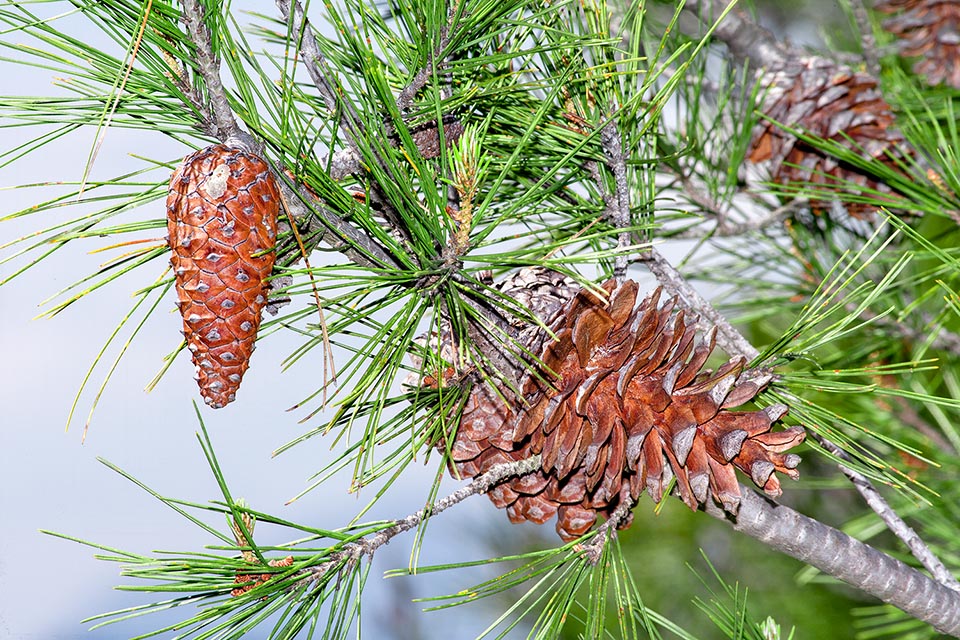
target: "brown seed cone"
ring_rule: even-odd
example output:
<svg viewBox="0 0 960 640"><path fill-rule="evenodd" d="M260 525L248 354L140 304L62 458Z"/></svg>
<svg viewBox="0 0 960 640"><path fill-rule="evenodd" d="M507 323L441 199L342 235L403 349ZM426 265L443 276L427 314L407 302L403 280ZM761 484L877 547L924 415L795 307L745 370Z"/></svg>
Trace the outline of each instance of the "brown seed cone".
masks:
<svg viewBox="0 0 960 640"><path fill-rule="evenodd" d="M883 0L874 5L877 11L887 14L897 14L883 21L883 28L898 38L897 45L902 56L919 58L912 68L919 75L924 76L931 85L945 84L960 90L960 3L956 0Z"/></svg>
<svg viewBox="0 0 960 640"><path fill-rule="evenodd" d="M768 163L772 180L785 185L801 183L828 186L840 192L857 193L860 187L870 191L890 192L889 187L821 153L780 128L777 123L834 141L897 168L896 160L910 155L903 145L903 137L894 127L894 116L890 106L883 98L874 79L868 75L819 57L805 57L787 63L783 68L765 73L761 81L765 91L761 112L774 121L760 120L754 131L749 158L753 163ZM867 218L875 211L875 207L860 203L847 203L846 208L854 217ZM816 214L829 210L829 202L814 199L809 204Z"/></svg>
<svg viewBox="0 0 960 640"><path fill-rule="evenodd" d="M184 334L196 368L196 376L204 401L214 408L221 408L233 400L249 363L266 298L266 280L273 269L277 219L280 202L279 190L267 164L259 158L241 150L215 144L188 156L172 177L167 200L167 224L180 311L183 318Z"/></svg>
<svg viewBox="0 0 960 640"><path fill-rule="evenodd" d="M252 573L242 573L238 572L234 580L234 584L239 585L231 590L231 596L238 597L259 586L278 575L275 573L264 573L260 574ZM268 566L281 568L291 566L294 560L292 556L268 561Z"/></svg>
<svg viewBox="0 0 960 640"><path fill-rule="evenodd" d="M467 400L451 454L460 474L477 477L499 463L520 460L538 452L543 457L540 471L508 481L489 492L494 505L506 509L510 520L542 523L558 515L557 530L563 539L574 539L591 529L599 514L608 517L624 499L634 503L645 489L658 502L675 476L680 496L692 509L712 498L735 514L741 497L734 469L739 468L772 497L781 494L776 470L796 479L799 456L783 453L805 439L800 426L773 433L770 426L786 413L786 407L778 404L759 411L730 411L755 397L767 379L739 380L744 360L732 360L714 372L701 371L714 346L714 332L698 343L694 324L685 323L683 311L674 314L672 300L658 308L659 289L636 306L637 284L629 281L618 287L611 281L603 286L610 295L607 302L584 289L561 308L551 326L556 336L542 351L543 366L523 383L523 398L513 410L489 385L478 385Z"/></svg>
<svg viewBox="0 0 960 640"><path fill-rule="evenodd" d="M435 120L410 130L414 143L425 159L432 159L440 156L441 148L439 130ZM444 141L448 147L456 142L463 135L464 129L462 122L451 116L449 120L445 119L443 125Z"/></svg>

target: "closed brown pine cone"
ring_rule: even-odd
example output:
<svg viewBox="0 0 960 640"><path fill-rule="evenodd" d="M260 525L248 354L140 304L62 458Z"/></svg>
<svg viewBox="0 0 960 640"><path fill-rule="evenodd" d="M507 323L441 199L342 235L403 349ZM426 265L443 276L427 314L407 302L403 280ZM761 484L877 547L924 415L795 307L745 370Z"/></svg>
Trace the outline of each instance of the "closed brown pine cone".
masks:
<svg viewBox="0 0 960 640"><path fill-rule="evenodd" d="M901 55L910 58L918 58L913 67L916 73L925 77L931 85L945 84L960 90L960 0L883 0L874 6L877 11L892 15L883 22L883 27L898 38L897 44Z"/></svg>
<svg viewBox="0 0 960 640"><path fill-rule="evenodd" d="M489 492L489 498L515 522L528 521L543 523L557 514L557 531L563 539L573 539L590 530L599 515L608 516L625 500L633 504L645 490L658 502L675 476L680 497L693 509L712 498L735 514L741 496L735 470L739 468L772 497L781 494L777 471L796 479L799 456L783 453L804 440L804 432L799 426L773 433L770 426L787 412L783 404L755 411L731 411L754 397L767 380L739 381L743 359L732 360L713 373L701 371L714 346L713 332L698 342L694 325L686 323L683 311L674 313L672 300L659 307L659 289L637 305L637 284L629 281L618 287L611 281L604 285L609 301L584 289L562 306L551 325L557 337L542 348L542 366L523 383L523 399L507 403L508 391L495 392L487 383L476 386L467 401L452 449L453 461L462 476L478 476L498 464L542 454L541 470L500 484Z"/></svg>
<svg viewBox="0 0 960 640"><path fill-rule="evenodd" d="M812 184L822 191L825 186L831 191L853 193L890 192L890 188L860 171L820 152L783 129L781 125L841 144L869 158L878 159L894 169L908 154L902 136L894 126L894 116L890 106L882 96L875 80L869 75L819 57L805 57L785 63L781 68L764 71L761 80L763 102L759 109L767 119L761 119L754 131L749 157L751 162L767 164L770 175L775 182L786 185ZM865 218L875 212L875 207L864 203L847 203L846 208L854 217ZM815 197L809 204L816 213L829 210L830 203Z"/></svg>
<svg viewBox="0 0 960 640"><path fill-rule="evenodd" d="M203 400L213 408L221 408L233 400L249 364L266 299L267 280L274 266L277 218L280 202L278 186L266 162L242 150L215 144L188 156L172 177L167 202L168 236L184 333L196 370L196 375Z"/></svg>

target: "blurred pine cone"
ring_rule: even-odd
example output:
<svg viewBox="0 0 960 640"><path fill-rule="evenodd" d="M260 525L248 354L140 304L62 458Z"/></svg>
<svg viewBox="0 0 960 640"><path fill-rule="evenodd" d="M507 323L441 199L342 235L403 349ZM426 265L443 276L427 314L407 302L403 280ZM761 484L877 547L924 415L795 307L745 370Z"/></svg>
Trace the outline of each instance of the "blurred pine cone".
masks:
<svg viewBox="0 0 960 640"><path fill-rule="evenodd" d="M736 412L729 410L752 399L769 379L738 380L745 361L732 360L713 373L700 371L714 347L714 332L698 343L694 324L685 322L683 311L674 314L672 300L658 308L659 289L637 306L637 284L629 281L616 288L612 280L604 285L608 301L585 289L560 306L549 324L557 337L542 348L541 363L524 381L521 401L505 389L494 390L489 384L477 384L466 402L451 454L458 471L465 476L478 476L497 464L520 460L538 453L543 457L540 471L504 482L490 491L488 497L515 522L527 520L542 524L557 514L557 531L563 539L573 539L587 532L600 514L608 517L626 499L632 505L645 489L658 502L675 476L680 497L693 509L711 497L735 514L741 496L734 469L739 468L772 497L782 491L775 470L796 479L799 456L783 453L805 439L800 426L773 433L770 426L787 412L784 405L775 405L759 411Z"/></svg>
<svg viewBox="0 0 960 640"><path fill-rule="evenodd" d="M960 90L960 3L956 0L882 0L874 6L878 12L894 15L883 22L883 28L898 38L897 45L901 56L919 58L912 68L916 73L925 77L931 85L945 84Z"/></svg>
<svg viewBox="0 0 960 640"><path fill-rule="evenodd" d="M781 68L765 71L761 83L765 91L761 110L766 117L755 127L749 158L753 163L769 163L770 174L774 181L786 185L812 184L840 192L858 193L862 190L891 192L888 186L818 151L781 128L776 123L836 142L896 169L898 160L908 156L902 135L894 127L894 115L871 76L819 57L806 57L786 62ZM861 203L847 203L846 208L854 217L865 218L875 211L875 207ZM829 202L814 198L809 204L816 214L829 210Z"/></svg>
<svg viewBox="0 0 960 640"><path fill-rule="evenodd" d="M196 369L196 376L204 401L213 408L221 408L235 399L235 394L248 367L266 298L267 280L274 266L277 219L280 202L278 186L265 161L242 150L221 145L213 145L188 156L172 177L167 198L168 243L171 248L180 311L183 317L183 332Z"/></svg>

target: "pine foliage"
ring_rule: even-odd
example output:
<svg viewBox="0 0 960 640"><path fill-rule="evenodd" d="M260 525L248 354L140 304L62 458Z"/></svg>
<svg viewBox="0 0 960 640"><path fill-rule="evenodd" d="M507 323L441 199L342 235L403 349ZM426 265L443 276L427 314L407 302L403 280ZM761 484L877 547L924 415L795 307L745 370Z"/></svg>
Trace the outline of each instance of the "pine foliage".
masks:
<svg viewBox="0 0 960 640"><path fill-rule="evenodd" d="M371 502L336 523L296 523L233 496L198 407L201 446L221 494L174 499L105 463L196 526L213 542L201 550L138 554L54 533L121 565L124 589L142 591L157 600L88 619L96 625L122 624L136 638L343 638L360 634L377 549L403 536L413 547L410 564L387 577L450 572L465 584L477 568L487 571L478 583L424 600L428 608L473 606L478 600L499 611L478 636L532 638L803 638L804 621L740 583L766 577L714 569L700 591L684 595L685 611L702 613L702 625L652 608L629 539L657 548L635 514L660 511L671 498L744 531L742 506L792 518L793 510L756 497L745 478L774 498L782 492L812 530L845 536L836 572L812 559L792 585L789 571L777 577L779 591L840 578L882 600L857 611L859 637L960 637L960 135L955 60L933 67L896 57L875 45L896 37L906 58L933 50L955 54L955 2L882 2L875 12L850 0L852 51L801 51L763 31L745 6L728 7L724 1L363 0L258 6L256 13L211 0L0 2L0 65L22 64L59 79L56 96L0 96L0 118L33 136L27 142L0 150L0 168L56 149L79 130L97 132L81 180L21 211L0 211L2 222L31 220L35 230L19 238L0 238L0 286L79 244L109 256L46 301L45 316L94 311L72 305L104 288L135 284L133 303L82 378L68 423L85 401L84 389L101 381L87 407L92 415L130 341L176 300L190 309L214 309L206 297L220 266L188 254L181 234L198 190L174 182L171 237L177 271L169 271L164 204L172 172L189 173L193 160L239 148L259 187L229 182L228 197L276 196L278 217L243 230L252 239L264 223L270 240L243 248L238 260L258 265L258 287L230 298L228 310L243 302L245 316L216 325L258 331L260 344L282 331L301 338L287 365L321 362L314 390L296 405L303 430L277 453L293 448L334 448L332 456L308 470L310 491L362 492ZM506 553L432 566L427 523L483 493L518 523L555 518L563 540L522 538L539 529L517 524L495 530ZM182 147L173 158L132 148L129 167L108 179L93 179L100 142L113 128L167 138ZM430 465L437 477L418 513L364 521L370 507L387 505L395 482L413 463ZM151 385L162 384L172 360L192 351L213 409L235 398L204 376L203 354L223 346L191 332L173 337ZM896 584L921 585L887 594L850 576L873 557ZM818 504L821 489L844 490L842 534L817 521L837 517ZM778 529L751 536L807 562L803 542ZM91 45L64 16L81 20L113 43ZM177 610L178 621L157 629L148 613ZM234 345L245 359L229 382L238 386L254 340ZM451 472L460 488L440 498L441 479ZM267 526L289 541L257 544ZM203 272L188 291L184 273Z"/></svg>

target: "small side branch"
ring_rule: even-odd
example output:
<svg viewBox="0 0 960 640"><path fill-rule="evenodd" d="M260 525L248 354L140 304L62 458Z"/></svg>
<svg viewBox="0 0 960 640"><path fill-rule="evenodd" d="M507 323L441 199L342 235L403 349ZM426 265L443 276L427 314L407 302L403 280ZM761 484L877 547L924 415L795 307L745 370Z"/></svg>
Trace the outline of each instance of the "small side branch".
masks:
<svg viewBox="0 0 960 640"><path fill-rule="evenodd" d="M347 544L339 551L331 555L326 563L315 568L311 572L312 577L320 577L326 574L330 567L335 565L346 559L350 562L355 562L365 555L373 556L377 550L398 535L417 527L428 518L435 516L474 495L485 493L508 478L526 475L539 469L541 465L541 455L535 455L516 462L496 465L466 486L414 513L400 520L396 521L394 525L379 531L368 538Z"/></svg>
<svg viewBox="0 0 960 640"><path fill-rule="evenodd" d="M910 615L931 625L940 632L960 638L960 593L940 584L901 562L835 529L760 496L750 489L741 486L742 496L738 515L734 519L720 507L708 501L704 510L713 517L729 522L735 530L755 538L768 546L808 564L863 591L899 608Z"/></svg>

